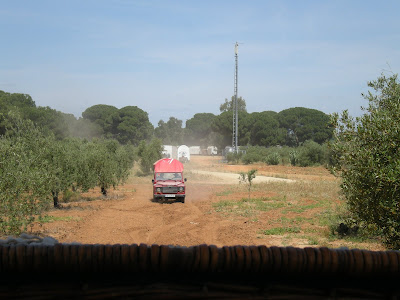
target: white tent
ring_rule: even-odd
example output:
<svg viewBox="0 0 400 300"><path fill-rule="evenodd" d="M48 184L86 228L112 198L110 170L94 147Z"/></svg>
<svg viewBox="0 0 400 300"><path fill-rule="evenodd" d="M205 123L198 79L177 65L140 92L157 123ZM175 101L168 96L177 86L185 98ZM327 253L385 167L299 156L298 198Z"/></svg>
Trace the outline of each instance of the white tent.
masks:
<svg viewBox="0 0 400 300"><path fill-rule="evenodd" d="M189 147L185 145L182 145L178 147L178 160L182 161L183 162L190 161L190 152Z"/></svg>

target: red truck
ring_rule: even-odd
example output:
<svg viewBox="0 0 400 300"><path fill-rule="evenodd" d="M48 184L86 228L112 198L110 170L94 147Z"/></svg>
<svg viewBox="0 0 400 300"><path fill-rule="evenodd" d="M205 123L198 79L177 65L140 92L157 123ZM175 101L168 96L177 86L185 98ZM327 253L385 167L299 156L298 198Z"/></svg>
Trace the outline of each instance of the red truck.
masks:
<svg viewBox="0 0 400 300"><path fill-rule="evenodd" d="M175 159L169 158L165 158L157 161L153 164L154 176L152 180L153 184L153 200L157 200L174 199L183 203L185 202L185 183L187 179L183 179L183 164L179 161Z"/></svg>

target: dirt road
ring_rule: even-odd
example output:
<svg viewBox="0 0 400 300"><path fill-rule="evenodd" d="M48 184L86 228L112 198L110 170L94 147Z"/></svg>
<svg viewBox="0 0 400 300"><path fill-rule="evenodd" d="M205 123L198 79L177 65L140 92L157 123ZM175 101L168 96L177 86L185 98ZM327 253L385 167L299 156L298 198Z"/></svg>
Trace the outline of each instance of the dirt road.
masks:
<svg viewBox="0 0 400 300"><path fill-rule="evenodd" d="M321 226L319 220L327 208L318 202L330 199L335 206L336 197L325 193L325 188L331 189L337 185L333 176L323 167L307 168L284 166L250 165L252 166L222 164L217 157L193 157L192 161L185 165L185 177L187 177L187 194L185 203L175 202L153 202L151 176L145 177L132 176L125 185L119 187L115 190L110 190L108 198L103 198L97 189L81 196L87 200L62 204L64 209L54 209L50 211L48 221L41 225L37 224L33 227L31 233L43 236L50 236L63 243L102 244L155 244L189 246L201 244L212 244L220 247L234 245L254 245L307 247L311 245L352 246L352 242L345 243L341 240L329 241L326 237L327 226ZM244 204L240 200L248 197L248 190L243 186L239 187L238 172L246 172L252 168L258 168L256 182L272 181L271 189L262 188L252 192L252 197L262 199L271 209L246 212L243 207L238 209L238 205ZM289 228L296 229L297 234L264 234L265 230L273 228ZM366 245L358 243L355 248L381 249L376 245ZM285 190L288 197L280 198L277 191ZM305 191L292 196L293 189L305 189ZM228 200L230 206L220 209L224 202ZM321 191L316 194L313 189L318 187ZM250 209L256 203L246 203ZM231 204L237 200L237 206Z"/></svg>
<svg viewBox="0 0 400 300"><path fill-rule="evenodd" d="M128 190L134 190L134 192L126 192L123 199L109 200L99 200L94 202L91 208L86 209L80 221L65 222L61 235L54 232L53 236L61 242L66 242L114 244L130 244L134 243L165 244L187 246L201 244L213 244L218 246L242 244L257 244L255 228L246 224L247 220L239 217L235 220L225 218L215 212L210 205L215 198L214 194L222 188L218 185L200 184L196 183L192 184L188 183L187 192L187 200L185 204L174 202L161 203L151 201L152 188L151 184L135 184L123 186ZM76 209L72 209L67 212L68 215L74 215ZM76 212L83 214L78 208ZM61 210L61 214L66 213Z"/></svg>
<svg viewBox="0 0 400 300"><path fill-rule="evenodd" d="M125 185L111 192L111 198L82 203L76 203L64 205L67 209L55 210L50 213L57 221L44 224L40 231L52 236L61 242L68 242L113 244L117 243L124 244L140 243L155 244L166 244L187 246L205 243L220 246L242 244L261 244L256 235L257 228L245 218L239 217L233 219L224 217L216 213L211 204L217 200L216 193L226 188L227 184L238 185L238 175L230 173L216 173L206 170L198 170L200 166L193 163L188 174L186 204L172 202L162 203L152 201L152 186L150 178L140 178L134 177Z"/></svg>

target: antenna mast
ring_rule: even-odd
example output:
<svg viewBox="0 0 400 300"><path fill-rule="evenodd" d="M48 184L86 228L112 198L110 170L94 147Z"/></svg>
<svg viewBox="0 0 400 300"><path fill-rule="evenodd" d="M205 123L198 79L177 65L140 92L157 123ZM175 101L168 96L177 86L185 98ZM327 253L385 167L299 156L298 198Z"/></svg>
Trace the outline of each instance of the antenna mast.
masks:
<svg viewBox="0 0 400 300"><path fill-rule="evenodd" d="M232 102L233 120L233 129L232 142L232 146L233 148L235 153L238 153L238 101L237 97L238 81L238 42L236 42L235 45L235 64L234 85L234 98Z"/></svg>

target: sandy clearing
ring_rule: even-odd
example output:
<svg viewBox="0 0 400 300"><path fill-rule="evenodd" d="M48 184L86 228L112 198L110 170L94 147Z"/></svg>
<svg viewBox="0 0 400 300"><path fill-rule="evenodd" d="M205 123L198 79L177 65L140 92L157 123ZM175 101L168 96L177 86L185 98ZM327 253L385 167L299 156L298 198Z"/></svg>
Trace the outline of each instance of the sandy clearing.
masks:
<svg viewBox="0 0 400 300"><path fill-rule="evenodd" d="M31 229L31 233L41 236L50 236L63 243L106 244L155 244L189 246L203 244L215 245L219 247L240 245L292 246L297 247L334 245L334 247L345 246L355 247L350 243L346 243L342 240L331 242L325 238L328 228L319 225L318 221L320 208L308 209L307 206L317 201L302 196L294 202L305 207L303 212L292 210L288 206L276 207L263 211L252 211L252 204L246 201L245 207L237 211L221 210L217 204L227 201L240 201L249 194L239 183L239 172L245 172L257 168L258 172L254 182L265 182L278 181L278 186L284 190L286 185L289 191L294 181L301 183L305 180L306 184L337 180L323 168L307 168L280 166L250 165L241 165L233 166L219 163L216 157L193 157L192 161L185 166L185 173L187 177L187 195L185 203L171 201L154 202L152 198L152 189L151 176L143 177L131 176L127 182L114 190L110 189L108 197L101 196L99 189L94 189L83 196L91 201L62 203L63 209L52 209L48 214L54 217L54 221L37 224ZM275 192L261 186L258 190L252 191L252 197L263 198L268 202L287 201L285 197L280 199ZM262 232L269 229L289 226L299 226L303 230L297 234L270 235ZM383 250L383 246L372 244L356 244L359 249L366 248L375 250ZM280 174L291 179L271 177Z"/></svg>
<svg viewBox="0 0 400 300"><path fill-rule="evenodd" d="M216 178L217 179L216 183L219 184L237 184L239 181L239 174L237 173L216 172L210 171L196 170L192 170L194 171L190 171L194 174L198 174L211 176ZM295 182L295 180L280 178L271 177L260 175L256 175L256 177L253 181L253 183L274 182L289 182L287 183Z"/></svg>

